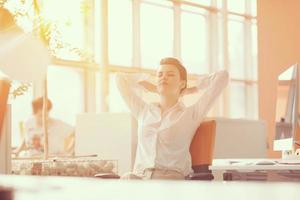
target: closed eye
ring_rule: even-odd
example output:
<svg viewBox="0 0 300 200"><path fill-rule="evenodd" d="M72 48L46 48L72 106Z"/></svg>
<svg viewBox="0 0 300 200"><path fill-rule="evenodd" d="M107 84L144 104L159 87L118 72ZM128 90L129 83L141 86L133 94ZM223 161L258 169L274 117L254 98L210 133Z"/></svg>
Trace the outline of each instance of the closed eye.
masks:
<svg viewBox="0 0 300 200"><path fill-rule="evenodd" d="M175 76L175 73L172 73L171 71L171 73L167 73L167 76L172 76L170 77Z"/></svg>
<svg viewBox="0 0 300 200"><path fill-rule="evenodd" d="M171 77L175 76L175 73L171 72L168 72L164 74L168 75L167 76ZM164 73L162 72L159 72L158 75L159 78L163 76Z"/></svg>

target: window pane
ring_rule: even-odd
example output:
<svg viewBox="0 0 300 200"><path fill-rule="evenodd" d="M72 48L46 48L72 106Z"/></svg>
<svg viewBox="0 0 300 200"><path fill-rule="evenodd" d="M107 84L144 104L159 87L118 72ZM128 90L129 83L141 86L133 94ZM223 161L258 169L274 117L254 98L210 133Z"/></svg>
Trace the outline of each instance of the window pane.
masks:
<svg viewBox="0 0 300 200"><path fill-rule="evenodd" d="M161 7L157 5L142 3L141 6L141 50L142 66L149 68L156 69L159 63L160 59L164 57L168 57L173 55L173 10L168 7ZM166 5L171 5L170 3Z"/></svg>
<svg viewBox="0 0 300 200"><path fill-rule="evenodd" d="M33 96L33 90L32 86L30 86L27 91L26 91L22 94L24 95L18 96L14 99L15 98L11 98L10 102L11 104L11 116L12 122L11 120L12 132L12 147L17 147L20 145L21 139L21 123L28 119L32 113L31 100L32 102ZM18 83L14 81L11 87L11 91L15 90L16 89L20 86L19 83Z"/></svg>
<svg viewBox="0 0 300 200"><path fill-rule="evenodd" d="M227 2L228 10L234 12L241 13L245 13L245 1L247 0L227 0Z"/></svg>
<svg viewBox="0 0 300 200"><path fill-rule="evenodd" d="M107 100L109 107L109 112L129 112L129 110L127 106L121 96L116 84L115 78L115 74L111 74L109 77L109 93L107 99ZM100 100L101 96L100 91L101 93L101 82L100 73L97 73L96 76L96 110L99 112L101 109L101 104L100 106L101 101Z"/></svg>
<svg viewBox="0 0 300 200"><path fill-rule="evenodd" d="M182 51L181 54L184 65L187 67L188 73L209 73L208 62L208 45L207 41L208 41L207 33L208 29L206 19L203 15L195 13L187 12L182 12L182 27L181 40L182 42L181 47Z"/></svg>
<svg viewBox="0 0 300 200"><path fill-rule="evenodd" d="M228 30L229 60L230 69L231 77L234 78L245 79L245 40L244 25L242 22L236 21L229 21L228 24Z"/></svg>
<svg viewBox="0 0 300 200"><path fill-rule="evenodd" d="M94 26L94 58L96 63L101 63L102 59L103 52L102 48L103 42L102 44L103 31L103 27L101 26L102 22L103 9L102 8L102 1L94 1L94 17L93 17L95 25Z"/></svg>
<svg viewBox="0 0 300 200"><path fill-rule="evenodd" d="M244 118L246 115L246 88L245 84L241 83L239 83L231 82L229 86L230 88L230 117L235 118Z"/></svg>
<svg viewBox="0 0 300 200"><path fill-rule="evenodd" d="M223 6L223 0L217 0L216 5L217 3L217 8L221 9Z"/></svg>
<svg viewBox="0 0 300 200"><path fill-rule="evenodd" d="M44 0L42 4L42 14L46 21L46 23L50 23L50 36L51 38L49 42L51 49L56 56L60 58L74 60L84 60L88 55L85 38L86 37L85 32L86 34L85 26L84 22L87 10L87 1L79 0Z"/></svg>
<svg viewBox="0 0 300 200"><path fill-rule="evenodd" d="M201 5L209 6L211 3L211 1L209 0L186 0L186 1L194 3Z"/></svg>
<svg viewBox="0 0 300 200"><path fill-rule="evenodd" d="M251 69L253 70L252 74L253 73L252 79L255 80L259 79L258 78L257 70L258 66L257 61L258 63L258 50L257 52L258 47L257 42L258 42L257 33L257 24L255 23L254 22L251 26L251 44L252 48L251 55L252 64Z"/></svg>
<svg viewBox="0 0 300 200"><path fill-rule="evenodd" d="M132 4L130 0L110 0L109 3L109 17L108 15L109 23L109 62L112 64L130 66L132 65Z"/></svg>
<svg viewBox="0 0 300 200"><path fill-rule="evenodd" d="M225 62L224 51L224 20L221 14L219 13L217 16L217 30L218 28L217 34L217 38L218 38L216 50L217 52L217 69L219 70L223 69L224 71L225 67L224 62Z"/></svg>
<svg viewBox="0 0 300 200"><path fill-rule="evenodd" d="M200 8L195 6L185 5L181 5L181 10L188 13L192 13L198 15L200 14L201 15L205 16L207 14L207 10L205 9Z"/></svg>
<svg viewBox="0 0 300 200"><path fill-rule="evenodd" d="M48 69L48 95L49 99L53 102L53 108L50 114L54 117L74 125L76 119L76 115L84 111L84 89L83 72L80 70L73 69L65 67L57 66L50 66Z"/></svg>
<svg viewBox="0 0 300 200"><path fill-rule="evenodd" d="M252 16L256 16L257 14L257 0L249 0L251 4L251 14Z"/></svg>
<svg viewBox="0 0 300 200"><path fill-rule="evenodd" d="M247 113L246 117L252 119L258 119L258 91L257 84L250 84L252 85L247 85Z"/></svg>

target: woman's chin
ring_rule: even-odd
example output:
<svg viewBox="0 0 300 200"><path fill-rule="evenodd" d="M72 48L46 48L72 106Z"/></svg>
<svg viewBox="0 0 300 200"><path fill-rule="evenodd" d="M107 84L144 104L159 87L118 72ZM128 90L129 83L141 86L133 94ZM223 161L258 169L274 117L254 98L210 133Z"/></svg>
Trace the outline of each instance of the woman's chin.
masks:
<svg viewBox="0 0 300 200"><path fill-rule="evenodd" d="M163 90L159 92L160 96L165 96L165 97L169 96L173 96L172 92L171 92L167 90Z"/></svg>
<svg viewBox="0 0 300 200"><path fill-rule="evenodd" d="M163 88L159 88L161 89L158 89L158 93L161 95L165 95L168 94L168 90Z"/></svg>

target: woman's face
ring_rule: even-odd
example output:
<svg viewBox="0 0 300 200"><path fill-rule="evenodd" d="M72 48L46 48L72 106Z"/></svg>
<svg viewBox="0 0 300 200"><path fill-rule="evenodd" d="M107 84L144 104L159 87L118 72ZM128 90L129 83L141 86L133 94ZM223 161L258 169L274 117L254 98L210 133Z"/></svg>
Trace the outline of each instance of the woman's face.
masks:
<svg viewBox="0 0 300 200"><path fill-rule="evenodd" d="M170 95L174 96L175 95L180 95L181 90L185 87L185 81L183 80L181 80L179 71L175 66L171 65L161 65L158 70L157 73L157 90L159 94L167 96Z"/></svg>
<svg viewBox="0 0 300 200"><path fill-rule="evenodd" d="M34 114L36 121L38 125L42 125L43 123L43 114L42 109L38 109L36 113ZM48 110L46 118L50 117L49 116L49 112Z"/></svg>

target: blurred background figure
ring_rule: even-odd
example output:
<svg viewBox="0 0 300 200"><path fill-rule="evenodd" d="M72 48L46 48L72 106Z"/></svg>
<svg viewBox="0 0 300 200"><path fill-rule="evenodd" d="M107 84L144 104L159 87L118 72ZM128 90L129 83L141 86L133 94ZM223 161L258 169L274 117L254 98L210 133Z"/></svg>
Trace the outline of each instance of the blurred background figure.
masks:
<svg viewBox="0 0 300 200"><path fill-rule="evenodd" d="M22 157L41 156L44 151L44 137L42 111L44 101L42 96L32 101L32 107L33 115L28 118L23 124L21 129L24 136L20 146L14 151L15 155ZM74 128L70 125L60 120L56 119L50 117L49 114L52 108L52 103L48 98L47 103L47 116L48 128L49 156L69 156L74 155Z"/></svg>

